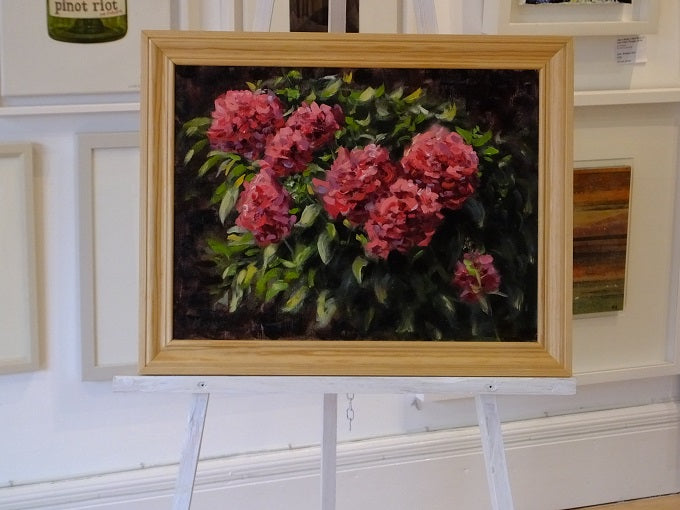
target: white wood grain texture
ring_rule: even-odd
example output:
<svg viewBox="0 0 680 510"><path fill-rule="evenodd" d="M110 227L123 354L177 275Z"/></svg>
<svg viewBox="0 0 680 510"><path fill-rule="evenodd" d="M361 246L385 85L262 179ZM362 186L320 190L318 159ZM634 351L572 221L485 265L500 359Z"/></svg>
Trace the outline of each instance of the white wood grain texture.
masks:
<svg viewBox="0 0 680 510"><path fill-rule="evenodd" d="M413 0L416 20L417 32L420 34L436 34L439 32L438 27L434 0Z"/></svg>
<svg viewBox="0 0 680 510"><path fill-rule="evenodd" d="M270 30L274 6L274 0L256 0L255 16L253 22L252 31L257 32L266 32Z"/></svg>
<svg viewBox="0 0 680 510"><path fill-rule="evenodd" d="M187 433L180 463L175 495L172 508L174 510L189 510L190 508L196 472L209 398L209 394L205 393L195 393L193 396L188 420Z"/></svg>
<svg viewBox="0 0 680 510"><path fill-rule="evenodd" d="M337 394L333 393L325 393L323 397L323 429L321 447L321 510L335 510L336 506L336 486L337 462Z"/></svg>
<svg viewBox="0 0 680 510"><path fill-rule="evenodd" d="M341 33L346 32L346 0L329 0L328 4L328 32Z"/></svg>
<svg viewBox="0 0 680 510"><path fill-rule="evenodd" d="M490 497L493 510L514 510L509 480L500 420L497 403L495 395L481 394L475 396L476 407L481 438Z"/></svg>
<svg viewBox="0 0 680 510"><path fill-rule="evenodd" d="M129 376L121 375L113 378L113 390L119 392L155 392L251 394L266 394L295 393L299 394L320 393L407 394L435 394L440 393L466 395L487 394L510 395L571 395L576 393L576 384L574 378L472 377L465 378L453 377L335 377L297 376Z"/></svg>

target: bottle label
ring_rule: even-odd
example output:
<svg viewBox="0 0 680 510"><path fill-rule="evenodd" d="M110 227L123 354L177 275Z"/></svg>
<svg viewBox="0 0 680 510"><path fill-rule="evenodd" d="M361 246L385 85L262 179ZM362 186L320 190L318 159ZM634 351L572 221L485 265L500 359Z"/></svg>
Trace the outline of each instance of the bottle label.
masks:
<svg viewBox="0 0 680 510"><path fill-rule="evenodd" d="M49 15L54 17L67 18L85 18L83 19L118 17L116 16L126 15L126 4L125 0L48 0Z"/></svg>

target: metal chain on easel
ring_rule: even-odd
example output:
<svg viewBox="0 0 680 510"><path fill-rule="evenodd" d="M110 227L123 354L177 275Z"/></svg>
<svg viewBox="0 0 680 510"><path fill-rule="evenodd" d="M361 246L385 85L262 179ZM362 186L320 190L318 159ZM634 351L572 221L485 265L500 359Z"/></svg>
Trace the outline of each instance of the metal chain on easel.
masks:
<svg viewBox="0 0 680 510"><path fill-rule="evenodd" d="M346 411L346 417L348 421L349 431L352 432L352 423L355 417L355 411L353 407L353 401L355 396L354 393L346 393L346 397L348 401L348 405Z"/></svg>

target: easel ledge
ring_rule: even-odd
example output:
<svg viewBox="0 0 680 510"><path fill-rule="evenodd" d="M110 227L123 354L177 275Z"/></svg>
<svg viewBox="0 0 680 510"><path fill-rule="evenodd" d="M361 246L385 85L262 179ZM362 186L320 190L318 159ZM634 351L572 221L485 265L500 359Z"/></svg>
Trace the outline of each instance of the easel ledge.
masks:
<svg viewBox="0 0 680 510"><path fill-rule="evenodd" d="M113 390L117 392L150 392L252 394L311 393L323 394L334 393L381 394L452 394L464 396L473 396L481 394L504 395L572 395L576 393L576 380L572 378L475 377L354 377L308 376L116 376L113 380Z"/></svg>

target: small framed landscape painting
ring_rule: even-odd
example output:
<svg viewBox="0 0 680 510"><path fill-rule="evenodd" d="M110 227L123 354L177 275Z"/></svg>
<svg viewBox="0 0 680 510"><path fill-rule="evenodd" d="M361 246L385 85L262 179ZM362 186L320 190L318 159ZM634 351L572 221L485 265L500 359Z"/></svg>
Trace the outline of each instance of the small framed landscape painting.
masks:
<svg viewBox="0 0 680 510"><path fill-rule="evenodd" d="M572 302L572 199L571 162L572 42L564 37L405 36L349 34L248 34L162 31L144 33L143 136L142 314L140 371L144 374L411 376L570 376L570 337Z"/></svg>

